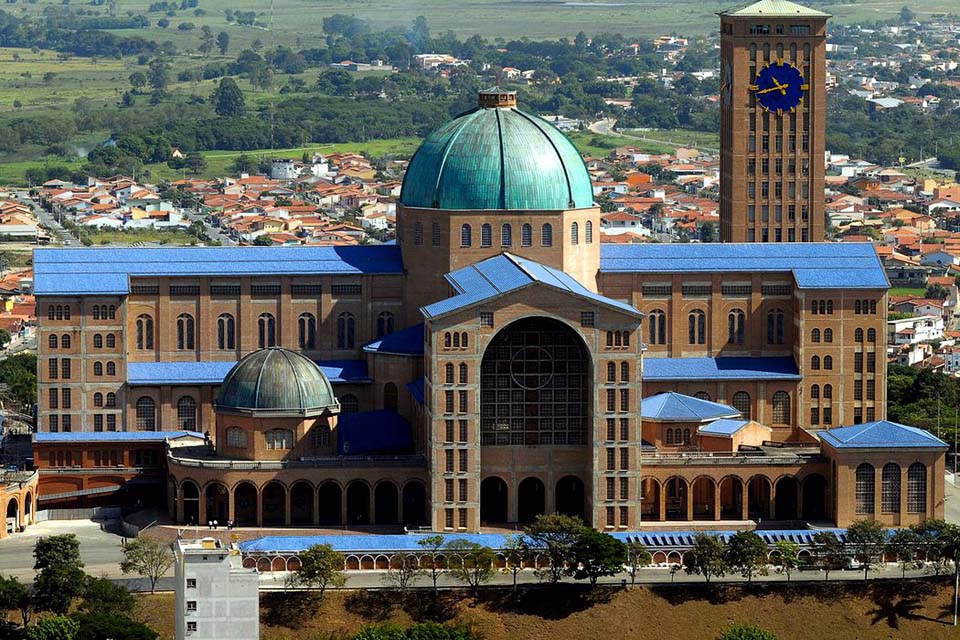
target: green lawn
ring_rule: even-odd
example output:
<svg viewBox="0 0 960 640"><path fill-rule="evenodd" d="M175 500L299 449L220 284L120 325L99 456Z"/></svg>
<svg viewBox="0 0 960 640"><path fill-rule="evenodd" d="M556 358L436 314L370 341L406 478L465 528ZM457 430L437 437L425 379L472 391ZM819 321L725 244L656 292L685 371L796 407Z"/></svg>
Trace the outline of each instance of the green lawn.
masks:
<svg viewBox="0 0 960 640"><path fill-rule="evenodd" d="M925 295L926 289L924 288L895 287L888 290L888 296L921 296Z"/></svg>
<svg viewBox="0 0 960 640"><path fill-rule="evenodd" d="M159 230L149 229L111 230L83 229L82 234L83 238L88 239L95 245L118 244L153 243L183 245L192 245L198 242L196 237L181 230Z"/></svg>
<svg viewBox="0 0 960 640"><path fill-rule="evenodd" d="M587 131L579 131L568 134L572 140L581 152L594 157L606 157L613 148L628 146L638 148L644 152L654 154L671 153L674 147L658 143L617 136L612 136L597 134Z"/></svg>
<svg viewBox="0 0 960 640"><path fill-rule="evenodd" d="M719 148L719 134L712 132L704 132L679 129L667 130L654 130L645 131L635 130L627 130L623 132L632 136L649 138L655 140L664 141L677 146L717 149Z"/></svg>

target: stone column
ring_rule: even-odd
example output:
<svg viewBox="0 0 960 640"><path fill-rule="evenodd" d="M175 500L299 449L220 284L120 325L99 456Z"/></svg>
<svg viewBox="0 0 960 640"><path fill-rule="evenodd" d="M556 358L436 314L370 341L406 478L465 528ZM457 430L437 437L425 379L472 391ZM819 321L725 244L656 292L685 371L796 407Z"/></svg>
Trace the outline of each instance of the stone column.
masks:
<svg viewBox="0 0 960 640"><path fill-rule="evenodd" d="M741 481L742 488L741 501L741 519L744 521L749 520L749 483Z"/></svg>
<svg viewBox="0 0 960 640"><path fill-rule="evenodd" d="M290 488L286 488L284 496L284 524L287 526L291 525L292 520L291 507L291 492Z"/></svg>
<svg viewBox="0 0 960 640"><path fill-rule="evenodd" d="M177 523L182 523L184 518L184 509L182 487L180 487L177 493L174 506L175 512L174 516Z"/></svg>
<svg viewBox="0 0 960 640"><path fill-rule="evenodd" d="M797 493L796 516L798 520L803 519L803 483L797 480Z"/></svg>
<svg viewBox="0 0 960 640"><path fill-rule="evenodd" d="M694 517L693 483L687 482L686 485L686 515L688 521L693 521Z"/></svg>
<svg viewBox="0 0 960 640"><path fill-rule="evenodd" d="M369 492L369 524L376 524L375 501L375 491L372 486Z"/></svg>
<svg viewBox="0 0 960 640"><path fill-rule="evenodd" d="M258 528L263 526L263 510L262 489L258 487L255 498L257 506L256 509L257 516L256 519L256 525Z"/></svg>
<svg viewBox="0 0 960 640"><path fill-rule="evenodd" d="M769 506L768 519L776 519L776 483L772 482L770 484L770 491Z"/></svg>
<svg viewBox="0 0 960 640"><path fill-rule="evenodd" d="M721 520L721 494L720 487L719 483L714 482L713 507L713 519L717 521Z"/></svg>
<svg viewBox="0 0 960 640"><path fill-rule="evenodd" d="M312 500L313 504L312 513L312 523L315 527L319 525L319 510L320 506L319 499L319 487L312 491Z"/></svg>
<svg viewBox="0 0 960 640"><path fill-rule="evenodd" d="M344 485L341 490L341 496L340 507L341 511L340 518L341 525L346 525L348 512L347 511L347 498L346 485Z"/></svg>
<svg viewBox="0 0 960 640"><path fill-rule="evenodd" d="M660 485L660 488L658 492L659 503L658 508L658 520L662 522L666 520L666 483Z"/></svg>
<svg viewBox="0 0 960 640"><path fill-rule="evenodd" d="M227 513L229 521L236 523L235 508L235 500L234 493L233 489L228 489L227 494L228 505Z"/></svg>
<svg viewBox="0 0 960 640"><path fill-rule="evenodd" d="M208 517L206 506L206 491L202 487L199 491L198 506L198 522L202 525L206 524L208 521L213 519Z"/></svg>

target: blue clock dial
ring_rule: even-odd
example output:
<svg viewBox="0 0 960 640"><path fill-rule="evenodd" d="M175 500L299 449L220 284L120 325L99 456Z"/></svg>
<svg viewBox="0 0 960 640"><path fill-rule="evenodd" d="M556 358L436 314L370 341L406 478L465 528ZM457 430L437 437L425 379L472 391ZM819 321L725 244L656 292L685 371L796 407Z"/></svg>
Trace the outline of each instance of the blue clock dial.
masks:
<svg viewBox="0 0 960 640"><path fill-rule="evenodd" d="M750 85L749 89L753 92L759 106L766 111L782 115L786 112L793 112L802 101L805 92L809 88L799 69L790 63L779 60L772 64L762 67L758 73L754 84Z"/></svg>

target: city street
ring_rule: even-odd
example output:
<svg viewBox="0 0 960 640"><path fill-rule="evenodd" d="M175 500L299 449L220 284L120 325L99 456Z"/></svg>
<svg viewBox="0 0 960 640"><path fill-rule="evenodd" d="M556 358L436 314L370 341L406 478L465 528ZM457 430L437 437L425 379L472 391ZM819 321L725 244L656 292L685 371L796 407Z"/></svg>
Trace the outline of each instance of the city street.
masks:
<svg viewBox="0 0 960 640"><path fill-rule="evenodd" d="M60 224L55 215L41 208L36 201L29 197L29 192L23 192L18 192L17 196L21 202L31 207L39 222L45 227L49 229L56 244L67 246L80 246L79 240Z"/></svg>

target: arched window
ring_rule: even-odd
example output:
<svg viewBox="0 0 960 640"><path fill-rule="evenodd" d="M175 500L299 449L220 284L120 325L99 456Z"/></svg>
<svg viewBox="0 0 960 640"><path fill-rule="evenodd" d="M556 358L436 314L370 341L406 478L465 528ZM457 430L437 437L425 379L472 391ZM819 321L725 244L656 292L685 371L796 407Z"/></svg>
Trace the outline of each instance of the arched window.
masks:
<svg viewBox="0 0 960 640"><path fill-rule="evenodd" d="M113 361L106 362L106 376L116 376L116 365Z"/></svg>
<svg viewBox="0 0 960 640"><path fill-rule="evenodd" d="M392 382L389 382L384 385L383 392L383 409L388 410L397 411L398 405L398 390L396 384Z"/></svg>
<svg viewBox="0 0 960 640"><path fill-rule="evenodd" d="M823 366L825 370L832 370L832 356L828 355L823 357Z"/></svg>
<svg viewBox="0 0 960 640"><path fill-rule="evenodd" d="M811 359L811 369L814 370L820 370L820 358L818 355L814 355Z"/></svg>
<svg viewBox="0 0 960 640"><path fill-rule="evenodd" d="M528 223L524 223L521 228L521 246L526 247L532 246L532 226Z"/></svg>
<svg viewBox="0 0 960 640"><path fill-rule="evenodd" d="M309 313L304 313L299 316L298 323L299 343L300 349L307 349L311 350L316 348L316 320L315 316Z"/></svg>
<svg viewBox="0 0 960 640"><path fill-rule="evenodd" d="M488 247L492 246L492 229L491 224L485 223L481 225L481 247Z"/></svg>
<svg viewBox="0 0 960 640"><path fill-rule="evenodd" d="M54 320L55 318L55 305L50 305L49 304L47 313L48 317L48 320Z"/></svg>
<svg viewBox="0 0 960 640"><path fill-rule="evenodd" d="M95 392L93 396L93 405L96 407L102 407L104 399L103 398L103 394L99 392Z"/></svg>
<svg viewBox="0 0 960 640"><path fill-rule="evenodd" d="M288 429L274 429L264 432L266 447L269 450L285 450L292 449L293 445L293 432Z"/></svg>
<svg viewBox="0 0 960 640"><path fill-rule="evenodd" d="M855 474L855 499L856 505L855 512L860 515L873 514L875 510L874 506L875 484L875 471L873 466L868 463L861 463L857 468Z"/></svg>
<svg viewBox="0 0 960 640"><path fill-rule="evenodd" d="M106 407L111 408L116 407L116 395L112 392L108 392L106 396Z"/></svg>
<svg viewBox="0 0 960 640"><path fill-rule="evenodd" d="M93 306L92 312L93 320L100 320L100 306L98 305L93 305Z"/></svg>
<svg viewBox="0 0 960 640"><path fill-rule="evenodd" d="M674 445L673 429L668 428L667 430L666 428L666 435L665 439L667 445Z"/></svg>
<svg viewBox="0 0 960 640"><path fill-rule="evenodd" d="M431 244L436 247L441 245L441 227L439 223L434 222L431 226Z"/></svg>
<svg viewBox="0 0 960 640"><path fill-rule="evenodd" d="M116 346L116 336L113 334L106 334L106 347L109 349L114 349Z"/></svg>
<svg viewBox="0 0 960 640"><path fill-rule="evenodd" d="M710 394L704 391L699 391L694 394L694 397L702 400L711 401L711 398Z"/></svg>
<svg viewBox="0 0 960 640"><path fill-rule="evenodd" d="M859 315L860 313L861 315L861 301L859 300L855 300L855 314Z"/></svg>
<svg viewBox="0 0 960 640"><path fill-rule="evenodd" d="M544 223L541 228L541 245L545 247L552 247L552 225L549 223Z"/></svg>
<svg viewBox="0 0 960 640"><path fill-rule="evenodd" d="M394 332L394 315L390 312L382 312L378 315L377 322L377 339L381 338Z"/></svg>
<svg viewBox="0 0 960 640"><path fill-rule="evenodd" d="M459 366L459 384L468 384L468 365L462 362Z"/></svg>
<svg viewBox="0 0 960 640"><path fill-rule="evenodd" d="M826 343L833 343L833 332L831 328L825 328L823 334L825 344Z"/></svg>
<svg viewBox="0 0 960 640"><path fill-rule="evenodd" d="M423 228L422 223L418 221L414 226L414 245L421 246L423 243Z"/></svg>
<svg viewBox="0 0 960 640"><path fill-rule="evenodd" d="M93 335L93 348L98 349L103 348L103 335L98 333Z"/></svg>
<svg viewBox="0 0 960 640"><path fill-rule="evenodd" d="M449 332L445 332L444 335L444 348L448 349L452 347L451 336L452 334Z"/></svg>
<svg viewBox="0 0 960 640"><path fill-rule="evenodd" d="M592 221L585 221L585 242L590 245L593 241L593 228Z"/></svg>
<svg viewBox="0 0 960 640"><path fill-rule="evenodd" d="M706 342L706 318L704 310L695 310L688 315L688 340L691 345L697 344L702 345Z"/></svg>
<svg viewBox="0 0 960 640"><path fill-rule="evenodd" d="M142 350L148 350L153 349L154 337L154 322L151 316L145 314L138 316L136 323L136 348Z"/></svg>
<svg viewBox="0 0 960 640"><path fill-rule="evenodd" d="M66 349L71 348L71 336L68 334L63 334L61 337L61 348Z"/></svg>
<svg viewBox="0 0 960 640"><path fill-rule="evenodd" d="M460 333L458 332L454 332L453 337L453 346L456 350L460 348Z"/></svg>
<svg viewBox="0 0 960 640"><path fill-rule="evenodd" d="M868 342L873 343L877 342L876 341L876 336L877 334L875 329L871 328L867 330L867 338Z"/></svg>
<svg viewBox="0 0 960 640"><path fill-rule="evenodd" d="M340 401L341 413L355 413L359 412L359 402L356 396L350 394L346 394L339 399Z"/></svg>
<svg viewBox="0 0 960 640"><path fill-rule="evenodd" d="M784 344L784 312L780 309L774 309L768 313L767 320L767 344Z"/></svg>
<svg viewBox="0 0 960 640"><path fill-rule="evenodd" d="M814 328L811 333L811 341L814 343L821 343L821 330L818 328Z"/></svg>
<svg viewBox="0 0 960 640"><path fill-rule="evenodd" d="M919 462L915 462L908 467L907 480L907 509L908 513L926 513L927 491L927 470L925 465Z"/></svg>
<svg viewBox="0 0 960 640"><path fill-rule="evenodd" d="M579 226L577 222L573 222L571 225L571 236L570 241L573 246L579 244Z"/></svg>
<svg viewBox="0 0 960 640"><path fill-rule="evenodd" d="M472 243L472 227L468 224L463 224L461 227L461 247L470 247Z"/></svg>
<svg viewBox="0 0 960 640"><path fill-rule="evenodd" d="M468 346L468 334L465 332L461 332L461 344L463 348L467 348Z"/></svg>
<svg viewBox="0 0 960 640"><path fill-rule="evenodd" d="M683 431L683 445L687 445L691 444L691 432L689 428L685 428Z"/></svg>
<svg viewBox="0 0 960 640"><path fill-rule="evenodd" d="M177 407L178 421L178 428L181 430L194 431L198 431L197 407L196 402L192 396L184 396L179 399Z"/></svg>
<svg viewBox="0 0 960 640"><path fill-rule="evenodd" d="M226 446L233 448L247 448L247 435L246 431L239 427L229 427L226 431Z"/></svg>
<svg viewBox="0 0 960 640"><path fill-rule="evenodd" d="M737 391L732 398L732 405L741 415L744 420L751 420L751 399L749 393L742 391Z"/></svg>
<svg viewBox="0 0 960 640"><path fill-rule="evenodd" d="M155 404L152 398L144 396L138 399L136 403L136 427L138 431L156 431L156 409Z"/></svg>
<svg viewBox="0 0 960 640"><path fill-rule="evenodd" d="M454 365L451 363L447 363L445 366L445 384L454 384Z"/></svg>
<svg viewBox="0 0 960 640"><path fill-rule="evenodd" d="M501 225L501 246L506 247L512 247L512 227L509 223L505 223Z"/></svg>
<svg viewBox="0 0 960 640"><path fill-rule="evenodd" d="M230 314L221 314L218 318L217 326L218 336L218 348L221 350L233 350L235 347L235 322L234 317Z"/></svg>
<svg viewBox="0 0 960 640"><path fill-rule="evenodd" d="M629 382L630 378L630 366L628 362L622 362L620 368L620 382Z"/></svg>
<svg viewBox="0 0 960 640"><path fill-rule="evenodd" d="M50 334L48 337L48 349L57 349L58 341L58 336L55 334Z"/></svg>
<svg viewBox="0 0 960 640"><path fill-rule="evenodd" d="M773 420L774 424L790 424L791 420L791 402L789 394L784 391L776 391L772 398L772 406Z"/></svg>
<svg viewBox="0 0 960 640"><path fill-rule="evenodd" d="M191 350L195 348L194 339L194 320L192 316L188 314L182 314L177 317L177 348L180 350Z"/></svg>
<svg viewBox="0 0 960 640"><path fill-rule="evenodd" d="M93 363L93 376L103 376L103 363L98 361Z"/></svg>
<svg viewBox="0 0 960 640"><path fill-rule="evenodd" d="M745 335L745 313L739 309L734 309L728 313L728 342L735 344L743 344Z"/></svg>
<svg viewBox="0 0 960 640"><path fill-rule="evenodd" d="M116 309L115 305L110 305L107 309L108 315L108 319L113 320L115 319L116 313Z"/></svg>
<svg viewBox="0 0 960 640"><path fill-rule="evenodd" d="M864 332L862 328L857 328L855 331L855 342L860 343L864 342Z"/></svg>
<svg viewBox="0 0 960 640"><path fill-rule="evenodd" d="M272 314L265 313L260 315L258 319L258 344L260 349L276 346L276 321Z"/></svg>
<svg viewBox="0 0 960 640"><path fill-rule="evenodd" d="M826 399L832 399L832 385L828 384L827 384L823 386L823 398Z"/></svg>
<svg viewBox="0 0 960 640"><path fill-rule="evenodd" d="M607 382L616 382L616 364L613 362L608 362L607 367Z"/></svg>
<svg viewBox="0 0 960 640"><path fill-rule="evenodd" d="M819 399L820 395L820 386L816 384L811 386L810 395L811 399Z"/></svg>
<svg viewBox="0 0 960 640"><path fill-rule="evenodd" d="M649 342L652 344L666 344L666 316L663 310L657 309L650 312L648 316L649 328Z"/></svg>
<svg viewBox="0 0 960 640"><path fill-rule="evenodd" d="M342 313L338 316L337 325L337 347L340 349L353 349L355 346L355 319L353 315L349 313Z"/></svg>
<svg viewBox="0 0 960 640"><path fill-rule="evenodd" d="M889 462L882 468L881 497L881 513L900 513L901 486L901 469L899 465L893 462Z"/></svg>

